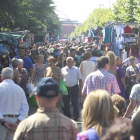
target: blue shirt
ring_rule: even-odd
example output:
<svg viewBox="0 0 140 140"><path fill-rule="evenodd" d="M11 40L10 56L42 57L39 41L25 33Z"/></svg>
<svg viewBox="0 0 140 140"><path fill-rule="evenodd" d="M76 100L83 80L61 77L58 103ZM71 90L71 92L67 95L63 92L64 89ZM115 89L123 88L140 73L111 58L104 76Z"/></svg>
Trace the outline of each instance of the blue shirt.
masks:
<svg viewBox="0 0 140 140"><path fill-rule="evenodd" d="M29 68L33 68L33 65L31 59L26 56L24 57L26 58L22 59L24 63L23 66L23 68L26 68L29 72ZM21 58L18 56L13 57L19 59Z"/></svg>

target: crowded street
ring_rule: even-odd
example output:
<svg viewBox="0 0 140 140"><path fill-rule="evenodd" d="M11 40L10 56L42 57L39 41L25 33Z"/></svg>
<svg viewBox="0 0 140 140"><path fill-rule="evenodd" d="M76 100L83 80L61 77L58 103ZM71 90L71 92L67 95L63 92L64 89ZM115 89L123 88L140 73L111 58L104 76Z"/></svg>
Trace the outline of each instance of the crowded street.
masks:
<svg viewBox="0 0 140 140"><path fill-rule="evenodd" d="M95 2L91 0L87 0L87 4L83 1L77 0L66 1L62 0L38 0L34 1L24 0L20 3L16 0L12 2L7 0L0 2L0 140L140 140L140 48L140 17L138 13L140 13L140 0L107 0Z"/></svg>

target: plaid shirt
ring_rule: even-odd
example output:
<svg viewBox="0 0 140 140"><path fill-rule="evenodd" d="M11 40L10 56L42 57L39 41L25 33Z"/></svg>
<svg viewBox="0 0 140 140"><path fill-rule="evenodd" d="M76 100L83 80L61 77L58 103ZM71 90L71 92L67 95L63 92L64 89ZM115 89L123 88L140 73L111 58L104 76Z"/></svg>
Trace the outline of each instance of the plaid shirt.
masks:
<svg viewBox="0 0 140 140"><path fill-rule="evenodd" d="M83 87L82 93L87 94L87 95L92 91L100 89L103 89L109 92L110 95L113 95L115 93L120 93L120 89L118 85L117 81L114 75L109 73L104 69L99 69L101 70L97 70L97 71L92 73L87 76L89 77L87 77Z"/></svg>
<svg viewBox="0 0 140 140"><path fill-rule="evenodd" d="M20 123L15 133L14 140L76 140L77 133L78 131L75 126L70 119L66 117L62 114L56 109L44 109L42 108L37 110L37 113L36 113Z"/></svg>

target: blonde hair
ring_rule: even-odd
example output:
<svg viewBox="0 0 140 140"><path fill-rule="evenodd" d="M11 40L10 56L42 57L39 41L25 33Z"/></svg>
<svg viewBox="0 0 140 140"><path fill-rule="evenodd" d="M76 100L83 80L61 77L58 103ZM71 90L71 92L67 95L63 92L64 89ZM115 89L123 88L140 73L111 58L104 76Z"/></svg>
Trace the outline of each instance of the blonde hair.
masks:
<svg viewBox="0 0 140 140"><path fill-rule="evenodd" d="M14 68L18 67L19 61L17 58L13 58L11 61L13 68Z"/></svg>
<svg viewBox="0 0 140 140"><path fill-rule="evenodd" d="M108 51L106 55L107 56L109 57L110 61L110 66L113 67L115 66L116 68L116 58L115 54L111 51Z"/></svg>
<svg viewBox="0 0 140 140"><path fill-rule="evenodd" d="M103 130L107 128L112 124L115 117L113 104L110 96L108 92L104 90L98 90L91 92L87 97L84 103L83 109L82 111L83 127L83 131L93 127L95 127L96 131L98 136L101 137L102 135Z"/></svg>
<svg viewBox="0 0 140 140"><path fill-rule="evenodd" d="M37 56L37 61L44 59L44 56L40 54Z"/></svg>

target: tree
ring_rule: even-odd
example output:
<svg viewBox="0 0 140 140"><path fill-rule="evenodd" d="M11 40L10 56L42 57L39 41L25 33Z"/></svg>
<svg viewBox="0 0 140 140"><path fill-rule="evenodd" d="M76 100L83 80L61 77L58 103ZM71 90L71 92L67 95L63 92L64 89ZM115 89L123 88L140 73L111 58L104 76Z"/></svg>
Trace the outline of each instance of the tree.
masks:
<svg viewBox="0 0 140 140"><path fill-rule="evenodd" d="M113 17L115 21L128 22L133 22L138 20L137 17L137 12L139 11L139 7L138 7L140 3L139 0L117 0L114 5L113 12Z"/></svg>
<svg viewBox="0 0 140 140"><path fill-rule="evenodd" d="M112 20L112 10L110 9L102 8L98 8L94 10L93 10L92 14L89 15L88 19L84 22L82 26L80 28L79 26L75 28L74 33L70 36L78 36L82 33L84 33L88 31L90 29L95 27L96 26L105 26L105 25L107 22Z"/></svg>
<svg viewBox="0 0 140 140"><path fill-rule="evenodd" d="M0 22L2 23L2 27L11 29L12 30L16 28L20 27L21 30L27 29L33 31L34 31L34 29L38 28L42 29L47 28L54 31L55 30L60 29L60 23L58 17L55 13L54 11L55 9L56 8L50 5L54 3L53 2L52 0L11 0L3 0L5 1L0 1Z"/></svg>

